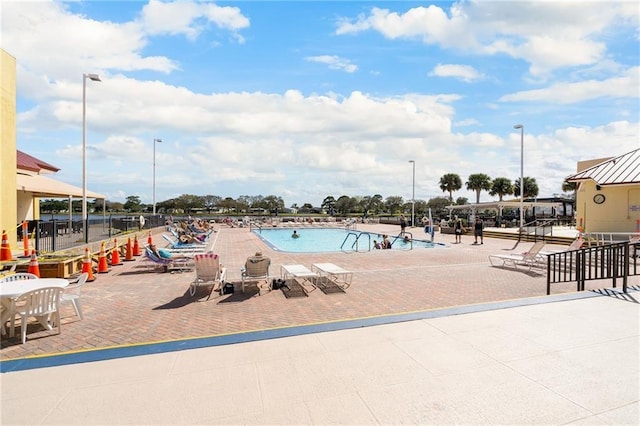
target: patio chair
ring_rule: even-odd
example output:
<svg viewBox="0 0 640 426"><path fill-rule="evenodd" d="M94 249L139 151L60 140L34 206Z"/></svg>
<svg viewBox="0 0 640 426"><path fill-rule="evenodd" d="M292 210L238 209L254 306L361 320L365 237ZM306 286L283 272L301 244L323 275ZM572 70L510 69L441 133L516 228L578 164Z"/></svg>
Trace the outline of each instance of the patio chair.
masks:
<svg viewBox="0 0 640 426"><path fill-rule="evenodd" d="M52 329L55 324L60 335L61 331L61 327L59 307L60 299L62 288L58 287L47 287L26 292L12 301L13 309L16 315L20 315L21 319L21 327L22 343L26 343L27 325L27 318L34 317L49 329ZM13 336L15 327L15 315L11 320L10 336ZM54 322L51 321L51 316L53 316Z"/></svg>
<svg viewBox="0 0 640 426"><path fill-rule="evenodd" d="M5 282L9 282L21 280L35 279L39 279L37 275L30 273L26 273L21 272L17 273L14 273L0 278L0 283Z"/></svg>
<svg viewBox="0 0 640 426"><path fill-rule="evenodd" d="M242 286L242 292L245 292L246 281L251 281L255 280L260 281L265 280L268 289L272 290L269 281L270 274L269 273L269 267L272 260L268 257L263 256L261 252L256 252L254 256L247 258L245 265L241 270ZM258 284L258 288L260 292L260 287Z"/></svg>
<svg viewBox="0 0 640 426"><path fill-rule="evenodd" d="M211 285L211 290L206 300L210 298L217 285L219 289L221 289L226 278L226 269L221 266L218 255L211 253L205 253L203 254L196 254L194 258L196 277L190 284L189 292L191 296L195 295L199 286L204 285Z"/></svg>
<svg viewBox="0 0 640 426"><path fill-rule="evenodd" d="M82 320L83 316L80 301L81 292L82 288L87 281L88 277L88 273L86 272L80 275L77 281L71 284L64 288L63 292L60 297L60 303L70 302L73 306L76 313L78 317Z"/></svg>
<svg viewBox="0 0 640 426"><path fill-rule="evenodd" d="M165 273L171 269L176 269L180 270L189 269L193 266L193 257L178 255L171 253L171 257L165 258L160 256L157 250L150 246L145 246L145 259L148 265L158 266L162 267Z"/></svg>
<svg viewBox="0 0 640 426"><path fill-rule="evenodd" d="M582 248L584 241L584 240L581 234L575 239L573 240L571 244L564 249L562 250L541 250L539 253L540 256L543 256L553 254L562 253Z"/></svg>
<svg viewBox="0 0 640 426"><path fill-rule="evenodd" d="M546 265L541 258L539 254L545 243L544 241L538 241L533 245L529 251L521 254L499 254L489 255L489 259L492 266L505 267L510 266L517 270L519 266L523 266L530 270L536 266L541 266Z"/></svg>

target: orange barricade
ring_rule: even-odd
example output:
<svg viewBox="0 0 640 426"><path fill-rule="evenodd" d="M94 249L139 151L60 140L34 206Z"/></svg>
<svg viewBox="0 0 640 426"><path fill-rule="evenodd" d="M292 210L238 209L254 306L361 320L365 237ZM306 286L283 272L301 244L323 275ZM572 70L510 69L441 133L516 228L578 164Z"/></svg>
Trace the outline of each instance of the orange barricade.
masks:
<svg viewBox="0 0 640 426"><path fill-rule="evenodd" d="M13 258L10 246L8 240L8 236L5 229L2 232L2 241L0 251L0 261L12 260Z"/></svg>
<svg viewBox="0 0 640 426"><path fill-rule="evenodd" d="M141 256L141 252L137 236L137 234L134 235L133 254L135 256Z"/></svg>
<svg viewBox="0 0 640 426"><path fill-rule="evenodd" d="M129 238L128 236L126 247L126 249L124 261L132 261L136 260L133 258L133 249L130 236Z"/></svg>
<svg viewBox="0 0 640 426"><path fill-rule="evenodd" d="M114 239L114 248L112 249L111 256L111 265L114 266L118 266L123 264L120 260L119 249L117 245L117 239Z"/></svg>
<svg viewBox="0 0 640 426"><path fill-rule="evenodd" d="M29 245L28 224L26 220L22 222L22 238L24 254L25 257L29 256L30 252L29 247Z"/></svg>
<svg viewBox="0 0 640 426"><path fill-rule="evenodd" d="M109 270L106 255L105 247L105 243L103 242L102 242L99 256L98 269L98 273L105 273L109 272Z"/></svg>
<svg viewBox="0 0 640 426"><path fill-rule="evenodd" d="M85 247L85 251L82 268L82 273L87 273L88 277L87 281L89 282L95 280L95 276L93 274L93 269L91 263L91 259L88 247Z"/></svg>
<svg viewBox="0 0 640 426"><path fill-rule="evenodd" d="M39 277L40 277L40 273L39 266L35 250L32 250L31 255L31 257L27 272L35 275Z"/></svg>

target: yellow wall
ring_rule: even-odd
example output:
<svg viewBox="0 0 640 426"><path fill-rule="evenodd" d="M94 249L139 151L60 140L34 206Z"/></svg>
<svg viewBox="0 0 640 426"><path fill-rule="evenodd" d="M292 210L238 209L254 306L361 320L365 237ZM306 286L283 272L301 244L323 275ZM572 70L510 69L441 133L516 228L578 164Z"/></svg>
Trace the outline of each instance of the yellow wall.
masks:
<svg viewBox="0 0 640 426"><path fill-rule="evenodd" d="M17 239L17 203L16 196L17 192L16 173L17 166L16 137L16 59L0 48L0 87L1 107L0 130L0 180L2 184L0 188L0 227L7 232L11 248L15 250L15 243Z"/></svg>
<svg viewBox="0 0 640 426"><path fill-rule="evenodd" d="M636 227L640 218L640 184L607 186L602 186L599 191L596 187L596 182L591 179L581 182L577 195L576 216L578 226L582 225L585 232L637 232ZM605 201L601 204L595 203L593 199L596 194L601 194L605 196Z"/></svg>

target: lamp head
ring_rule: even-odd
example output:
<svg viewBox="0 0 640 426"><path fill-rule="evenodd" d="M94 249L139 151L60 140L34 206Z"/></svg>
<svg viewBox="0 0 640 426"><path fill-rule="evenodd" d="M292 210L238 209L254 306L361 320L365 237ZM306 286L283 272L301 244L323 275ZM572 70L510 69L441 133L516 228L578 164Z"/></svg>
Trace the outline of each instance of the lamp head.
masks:
<svg viewBox="0 0 640 426"><path fill-rule="evenodd" d="M98 74L95 74L91 73L89 74L84 74L85 78L88 78L93 81L101 81L101 80Z"/></svg>
<svg viewBox="0 0 640 426"><path fill-rule="evenodd" d="M521 124L516 124L518 125L514 125L514 129L523 129L523 125Z"/></svg>
<svg viewBox="0 0 640 426"><path fill-rule="evenodd" d="M154 142L157 142L162 143L162 139L154 139Z"/></svg>

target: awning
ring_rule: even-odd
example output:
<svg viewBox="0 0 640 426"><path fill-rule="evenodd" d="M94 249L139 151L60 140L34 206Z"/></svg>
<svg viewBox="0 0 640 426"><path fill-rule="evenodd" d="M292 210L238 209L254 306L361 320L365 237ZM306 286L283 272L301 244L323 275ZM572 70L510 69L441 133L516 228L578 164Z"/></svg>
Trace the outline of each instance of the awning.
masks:
<svg viewBox="0 0 640 426"><path fill-rule="evenodd" d="M70 196L76 198L81 198L83 194L82 188L77 187L40 175L30 175L17 173L17 191L31 192L35 197L42 197L67 198ZM87 190L86 194L87 198L107 199L105 195L93 192Z"/></svg>
<svg viewBox="0 0 640 426"><path fill-rule="evenodd" d="M519 201L503 201L501 202L490 202L474 204L445 206L447 209L454 210L463 210L467 209L471 210L511 208L517 209L521 206ZM536 207L558 208L563 204L558 202L538 202L524 201L522 204L525 209Z"/></svg>

